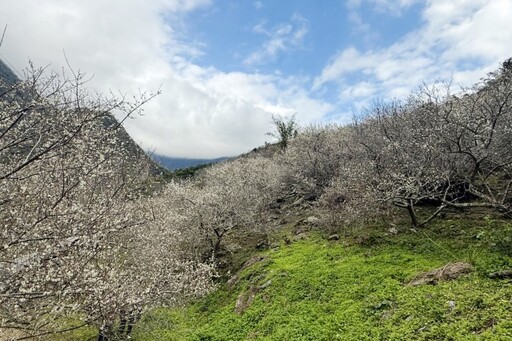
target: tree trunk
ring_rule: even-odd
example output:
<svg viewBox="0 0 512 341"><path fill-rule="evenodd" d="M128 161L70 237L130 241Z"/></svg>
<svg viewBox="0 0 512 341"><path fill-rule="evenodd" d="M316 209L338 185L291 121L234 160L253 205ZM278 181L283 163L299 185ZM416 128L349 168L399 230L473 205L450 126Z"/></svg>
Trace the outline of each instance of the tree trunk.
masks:
<svg viewBox="0 0 512 341"><path fill-rule="evenodd" d="M131 311L126 330L126 336L128 336L131 334L133 327L137 321L139 321L141 317L142 312L138 309L135 309Z"/></svg>
<svg viewBox="0 0 512 341"><path fill-rule="evenodd" d="M218 254L220 250L220 245L222 240L223 234L224 236L224 231L219 231L218 229L214 229L214 232L216 237L215 241L213 245L212 256L212 261L215 261Z"/></svg>
<svg viewBox="0 0 512 341"><path fill-rule="evenodd" d="M414 210L413 204L411 200L407 205L407 209L411 219L412 224L414 227L418 227L418 222L416 214Z"/></svg>
<svg viewBox="0 0 512 341"><path fill-rule="evenodd" d="M128 318L126 314L127 313L122 313L121 317L120 318L120 323L117 332L119 335L123 335L127 326L129 321L128 322Z"/></svg>
<svg viewBox="0 0 512 341"><path fill-rule="evenodd" d="M109 325L105 325L104 323L100 329L98 335L97 341L109 341L109 340L111 333L111 326Z"/></svg>

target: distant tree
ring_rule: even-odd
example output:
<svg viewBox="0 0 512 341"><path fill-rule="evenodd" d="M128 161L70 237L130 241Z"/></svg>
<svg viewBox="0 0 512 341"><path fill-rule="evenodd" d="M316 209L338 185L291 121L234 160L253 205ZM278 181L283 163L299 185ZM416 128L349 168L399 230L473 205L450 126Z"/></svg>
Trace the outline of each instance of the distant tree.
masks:
<svg viewBox="0 0 512 341"><path fill-rule="evenodd" d="M286 174L285 180L288 186L292 186L303 195L319 197L337 175L342 164L346 160L349 133L347 129L332 124L330 125L321 125L305 127L300 134L290 142L285 152L281 155L277 156L278 160L284 167Z"/></svg>
<svg viewBox="0 0 512 341"><path fill-rule="evenodd" d="M222 243L227 234L236 233L240 234L261 229L264 221L266 209L280 189L281 185L281 169L276 163L269 159L261 157L247 157L212 165L204 169L195 179L178 183L170 183L162 195L170 216L179 217L180 221L175 223L186 237L182 239L188 241L189 249L203 255L204 259L209 259L215 261L222 247Z"/></svg>
<svg viewBox="0 0 512 341"><path fill-rule="evenodd" d="M278 144L284 149L287 147L290 140L298 135L298 129L299 127L295 115L288 118L284 118L276 115L272 115L272 122L274 126L274 131L266 133L268 135L278 139Z"/></svg>

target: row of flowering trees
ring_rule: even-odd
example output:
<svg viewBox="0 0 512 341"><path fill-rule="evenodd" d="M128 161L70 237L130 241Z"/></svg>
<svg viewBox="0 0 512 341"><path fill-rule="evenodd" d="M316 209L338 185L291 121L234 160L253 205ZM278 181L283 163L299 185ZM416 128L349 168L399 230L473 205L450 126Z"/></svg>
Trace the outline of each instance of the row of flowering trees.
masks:
<svg viewBox="0 0 512 341"><path fill-rule="evenodd" d="M27 71L25 79L14 84L0 84L0 329L4 337L25 337L42 335L87 325L98 325L101 329L99 339L105 339L114 333L113 324L117 321L121 329L129 330L128 321L134 320L142 309L155 304L170 303L207 292L211 285L212 267L180 249L174 226L163 226L149 213L155 211L141 187L147 183L149 165L146 156L135 157L123 145L121 127L110 113L115 112L126 117L137 114L143 104L155 95L150 93L132 101L116 96L105 97L88 93L84 87L84 75L76 74L71 78L37 69ZM73 321L72 325L63 324L64 317Z"/></svg>
<svg viewBox="0 0 512 341"><path fill-rule="evenodd" d="M157 191L150 186L152 165L146 155L127 148L126 135L111 113L115 112L123 118L135 115L141 110L141 106L157 94L142 95L131 102L122 97L106 97L86 92L84 74L75 74L72 78L31 68L23 81L0 85L0 244L0 331L16 330L15 336L22 338L66 331L86 325L96 325L100 329L98 340L126 337L143 310L156 306L177 304L206 293L213 287L216 261L226 235L263 229L266 209L281 190L281 167L269 158L249 156L208 168L193 180L169 183Z"/></svg>
<svg viewBox="0 0 512 341"><path fill-rule="evenodd" d="M341 220L379 215L392 207L402 208L407 212L414 226L425 225L448 207L465 208L484 207L498 211L508 216L512 214L512 94L512 63L510 59L498 70L471 88L462 88L453 93L449 84L438 84L422 88L405 99L376 103L350 125L342 127L330 126L311 127L304 130L289 146L281 161L290 171L292 183L319 197L325 211ZM419 217L416 211L418 205L432 207L430 215Z"/></svg>

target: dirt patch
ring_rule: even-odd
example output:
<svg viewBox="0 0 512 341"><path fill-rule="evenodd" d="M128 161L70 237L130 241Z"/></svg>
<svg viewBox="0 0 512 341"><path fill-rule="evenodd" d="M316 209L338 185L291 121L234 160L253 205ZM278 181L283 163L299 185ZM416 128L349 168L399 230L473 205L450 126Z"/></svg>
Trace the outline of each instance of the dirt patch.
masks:
<svg viewBox="0 0 512 341"><path fill-rule="evenodd" d="M253 302L258 292L258 288L254 286L250 286L250 288L245 292L239 295L235 305L234 312L240 315L247 309L248 309Z"/></svg>
<svg viewBox="0 0 512 341"><path fill-rule="evenodd" d="M473 267L469 263L461 262L456 262L454 263L449 263L442 267L437 269L422 273L414 277L408 284L409 285L415 286L427 284L434 285L438 283L436 282L443 281L454 280L465 274L467 274L473 271Z"/></svg>

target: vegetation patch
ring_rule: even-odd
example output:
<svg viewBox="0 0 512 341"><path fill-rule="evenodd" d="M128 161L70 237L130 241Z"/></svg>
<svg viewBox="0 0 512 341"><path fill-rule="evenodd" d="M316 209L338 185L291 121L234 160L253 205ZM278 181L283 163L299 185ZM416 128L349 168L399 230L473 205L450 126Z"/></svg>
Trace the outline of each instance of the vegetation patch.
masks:
<svg viewBox="0 0 512 341"><path fill-rule="evenodd" d="M488 274L497 269L512 268L512 259L496 249L492 240L508 229L509 224L492 220L493 229L488 228L490 219L476 222L469 220L449 220L443 223L439 222L420 232L401 233L373 246L348 245L345 238L334 242L315 236L287 245L283 243L278 250L264 252L272 261L255 262L241 272L240 279L233 288L222 287L202 301L181 309L158 309L146 315L136 329L134 340L371 340L382 339L405 340L458 340L505 339L512 336L512 290L508 281L489 278ZM449 281L437 280L430 285L412 286L407 283L430 270L438 278L453 278ZM242 313L236 309L239 296L247 297L248 293L254 296L250 305ZM456 279L447 273L457 268L466 274ZM459 238L452 239L454 225L460 233ZM479 239L484 234L494 238ZM475 271L469 272L469 262Z"/></svg>

